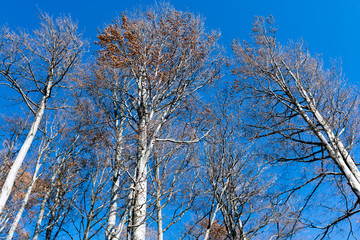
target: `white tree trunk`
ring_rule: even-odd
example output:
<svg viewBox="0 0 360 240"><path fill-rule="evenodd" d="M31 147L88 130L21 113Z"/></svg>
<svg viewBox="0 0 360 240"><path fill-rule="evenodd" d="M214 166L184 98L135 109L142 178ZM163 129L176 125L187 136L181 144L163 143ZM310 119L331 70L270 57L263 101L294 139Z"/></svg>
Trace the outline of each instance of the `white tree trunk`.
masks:
<svg viewBox="0 0 360 240"><path fill-rule="evenodd" d="M110 204L109 210L108 223L106 231L106 239L109 240L115 240L116 228L116 224L117 204L118 194L117 192L119 188L119 182L118 169L114 169L113 183L111 191L111 195Z"/></svg>
<svg viewBox="0 0 360 240"><path fill-rule="evenodd" d="M60 170L61 166L58 166L54 173L53 172L53 177L52 175L50 186L43 199L41 204L40 209L39 215L37 220L36 225L33 236L32 240L38 240L38 239L40 232L42 221L44 217L46 207L46 203L55 185L55 181L58 174ZM61 165L63 162L60 163L60 164Z"/></svg>
<svg viewBox="0 0 360 240"><path fill-rule="evenodd" d="M21 148L13 164L10 169L5 182L1 190L0 197L0 215L2 213L11 192L17 176L19 170L33 141L33 140L38 129L42 118L44 113L46 100L47 100L47 96L44 96L41 102L38 110L35 116L35 118L26 139Z"/></svg>
<svg viewBox="0 0 360 240"><path fill-rule="evenodd" d="M146 236L146 213L147 191L147 167L148 155L149 151L147 144L147 126L145 116L141 119L140 119L138 140L137 153L137 160L136 177L134 185L135 192L134 194L135 200L134 198L133 214L132 231L131 240L145 240Z"/></svg>
<svg viewBox="0 0 360 240"><path fill-rule="evenodd" d="M312 130L318 138L324 145L329 154L346 178L348 182L356 196L360 199L360 173L354 161L348 153L339 139L336 138L330 126L322 116L313 103L309 97L307 93L302 87L299 81L294 74L293 77L297 83L297 86L301 94L306 101L310 108L310 110L320 124L324 130L329 140L329 142L321 131L316 125L310 118L304 110L298 101L290 93L288 97L292 98L294 103L297 108L299 113L303 118L308 125L312 128ZM285 89L286 91L291 92L289 90Z"/></svg>
<svg viewBox="0 0 360 240"><path fill-rule="evenodd" d="M45 209L45 205L50 195L50 189L45 195L43 199L41 204L40 209L39 215L37 220L36 225L33 236L32 240L38 240L39 234L40 234L40 230L43 218L44 218Z"/></svg>
<svg viewBox="0 0 360 240"><path fill-rule="evenodd" d="M138 166L138 176L136 180L135 187L135 200L133 208L134 208L133 213L133 227L132 240L145 240L146 232L146 218L147 186L147 169L145 156L140 159Z"/></svg>
<svg viewBox="0 0 360 240"><path fill-rule="evenodd" d="M210 236L210 234L211 228L215 220L215 218L217 214L217 213L219 210L219 204L216 204L216 207L213 213L213 215L212 215L208 224L208 226L205 232L205 235L203 240L208 240Z"/></svg>
<svg viewBox="0 0 360 240"><path fill-rule="evenodd" d="M118 207L117 206L118 195L120 180L120 169L122 149L123 127L123 119L122 121L116 120L116 142L115 165L113 171L113 182L111 192L110 206L109 210L108 223L106 231L106 239L109 240L119 240L117 232L119 231L116 227L116 220Z"/></svg>
<svg viewBox="0 0 360 240"><path fill-rule="evenodd" d="M32 179L25 196L21 206L12 225L7 237L6 240L10 240L12 239L15 232L18 224L20 220L25 209L25 207L28 201L33 188L37 179L37 175L39 171L41 165L40 163L41 155L40 155L37 160L35 170Z"/></svg>
<svg viewBox="0 0 360 240"><path fill-rule="evenodd" d="M158 202L157 203L157 230L158 240L163 240L163 227L162 210L160 201Z"/></svg>
<svg viewBox="0 0 360 240"><path fill-rule="evenodd" d="M156 202L157 220L157 230L158 240L163 240L163 222L162 215L161 196L161 187L160 172L160 168L159 164L157 160L155 160L155 168L156 194Z"/></svg>
<svg viewBox="0 0 360 240"><path fill-rule="evenodd" d="M87 217L87 223L84 231L84 235L83 240L88 240L89 238L89 236L91 228L91 224L93 220L94 214L94 210L95 198L96 197L92 196L91 201L91 208Z"/></svg>
<svg viewBox="0 0 360 240"><path fill-rule="evenodd" d="M128 212L128 208L127 208L124 213L117 227L117 231L115 237L117 238L115 239L120 239L122 233L125 226L126 220L127 222Z"/></svg>

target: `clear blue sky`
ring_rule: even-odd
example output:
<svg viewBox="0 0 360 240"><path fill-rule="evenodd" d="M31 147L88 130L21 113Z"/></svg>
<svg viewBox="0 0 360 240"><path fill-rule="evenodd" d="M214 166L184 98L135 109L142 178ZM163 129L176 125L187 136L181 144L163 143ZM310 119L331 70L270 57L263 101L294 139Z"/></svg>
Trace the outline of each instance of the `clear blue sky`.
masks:
<svg viewBox="0 0 360 240"><path fill-rule="evenodd" d="M252 22L253 16L266 16L273 15L279 30L279 40L283 43L290 39L296 40L302 38L306 41L311 52L323 54L325 62L332 58L342 58L344 73L350 81L360 87L360 0L215 0L172 0L171 2L177 9L201 14L206 19L206 28L220 30L222 34L221 42L229 49L231 41L235 38L248 40ZM146 7L153 4L154 0L87 0L62 0L58 1L44 0L2 0L0 6L0 26L6 24L12 28L19 27L29 29L33 29L38 26L38 8L55 16L62 14L70 14L79 24L80 30L84 32L85 37L91 42L96 41L97 29L101 29L113 19L124 11L130 11L140 6Z"/></svg>
<svg viewBox="0 0 360 240"><path fill-rule="evenodd" d="M296 39L303 38L307 43L312 53L322 53L326 62L329 58L341 58L343 62L344 72L353 83L360 83L360 37L360 0L238 0L172 0L171 3L178 9L199 13L206 18L206 27L221 30L222 34L222 43L228 47L233 38L247 39L251 29L251 24L253 16L274 16L279 30L280 41L284 43L289 39ZM0 6L0 25L6 23L11 27L19 26L25 28L33 28L37 23L37 8L54 15L63 14L69 14L79 22L80 27L90 42L96 41L97 27L101 29L115 17L126 10L130 11L139 6L151 5L154 0L102 0L98 1L70 0L55 1L35 0L3 0Z"/></svg>

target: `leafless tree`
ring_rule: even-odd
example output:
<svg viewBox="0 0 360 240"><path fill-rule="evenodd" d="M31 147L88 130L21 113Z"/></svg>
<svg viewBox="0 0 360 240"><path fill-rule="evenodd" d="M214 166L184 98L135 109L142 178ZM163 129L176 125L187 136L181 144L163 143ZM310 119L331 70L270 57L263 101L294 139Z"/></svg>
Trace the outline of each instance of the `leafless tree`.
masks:
<svg viewBox="0 0 360 240"><path fill-rule="evenodd" d="M76 31L78 27L67 17L57 18L54 22L51 17L46 14L41 14L41 27L30 34L23 32L16 33L4 28L0 36L0 67L1 83L5 85L19 93L23 101L33 114L34 118L25 140L11 167L1 191L0 196L0 214L1 214L7 201L19 170L32 143L39 126L45 110L49 105L49 100L56 94L56 90L64 81L78 61L83 47L83 43L80 39Z"/></svg>
<svg viewBox="0 0 360 240"><path fill-rule="evenodd" d="M124 148L127 135L131 135L133 131L127 129L128 124L126 100L126 94L129 88L129 84L127 75L119 69L115 68L104 59L98 58L95 64L88 68L90 71L79 74L77 83L88 99L91 103L94 112L93 116L98 118L96 125L97 131L93 131L95 136L104 136L97 139L102 143L102 151L107 151L108 160L101 160L109 163L103 168L107 168L112 174L111 181L111 192L109 200L110 204L109 208L106 235L106 239L119 239L124 229L128 214L128 207L120 207L120 201L128 196L126 187L129 180L128 163ZM122 196L121 193L125 193L126 197ZM121 215L120 219L117 218Z"/></svg>
<svg viewBox="0 0 360 240"><path fill-rule="evenodd" d="M296 163L298 167L297 175L300 179L295 187L286 191L288 195L282 201L289 203L290 199L302 189L305 189L305 197L302 203L294 205L295 209L292 224L286 224L292 230L307 227L324 230L322 237L326 236L335 225L357 213L360 194L360 173L351 151L358 140L358 101L355 88L349 88L338 66L326 69L318 56L311 56L304 42L291 42L286 46L280 45L277 41L273 18L265 19L260 17L255 19L252 36L253 43L235 41L232 46L236 56L236 65L232 71L238 78L235 85L246 100L247 112L245 119L247 131L252 138L259 138L264 137L271 138L272 144L268 144L267 157L274 162L291 163ZM324 226L305 217L308 207L317 205L316 211L323 207L330 217L323 222L330 222ZM334 190L326 194L336 197L329 203L319 189L330 189ZM334 203L341 198L346 209L335 208ZM350 222L350 236L353 229ZM333 210L331 215L328 210Z"/></svg>
<svg viewBox="0 0 360 240"><path fill-rule="evenodd" d="M271 224L273 219L272 212L274 208L271 199L270 191L276 179L268 172L269 168L258 155L253 143L246 143L246 139L243 135L241 124L242 114L239 109L237 100L232 95L232 91L225 88L217 93L216 101L211 105L212 113L215 117L216 124L213 131L205 140L203 146L204 152L199 153L201 174L199 176L199 184L203 190L200 198L198 210L196 211L198 216L195 220L195 224L192 228L191 234L196 238L201 237L205 239L239 239L243 240L250 239L259 234L267 227Z"/></svg>
<svg viewBox="0 0 360 240"><path fill-rule="evenodd" d="M11 165L11 161L18 151L17 146L18 141L24 137L24 133L28 126L28 121L19 116L11 117L5 117L5 115L2 119L1 136L1 141L2 143L0 157L1 155L0 172L0 187L5 183L6 175L9 171ZM16 213L17 208L21 205L23 195L23 191L26 186L29 175L27 175L26 168L21 170L19 174L19 179L15 182L16 188L11 193L9 197L9 202L0 218L0 235L3 239L13 224Z"/></svg>
<svg viewBox="0 0 360 240"><path fill-rule="evenodd" d="M30 180L30 175L28 180L30 181L23 199L20 207L13 222L9 231L6 240L12 240L16 230L28 203L29 203L30 198L33 194L33 189L40 188L42 187L42 184L37 183L37 181L41 176L40 169L43 163L43 158L45 158L51 151L49 148L51 140L59 133L50 131L50 134L45 133L42 137L41 142L39 146L33 173ZM46 126L44 128L46 132L49 127ZM38 198L40 198L42 194L38 194Z"/></svg>
<svg viewBox="0 0 360 240"><path fill-rule="evenodd" d="M197 194L196 195L195 181L191 181L189 185L187 179L195 179L197 171L193 163L195 155L194 144L187 144L185 145L177 143L157 142L154 147L154 151L149 161L149 195L150 207L154 207L154 213L151 217L155 219L157 227L157 239L164 239L164 233L169 230L172 226L177 224L192 207ZM175 129L171 133L172 137L176 131ZM179 139L183 138L179 134ZM177 128L181 127L177 124Z"/></svg>
<svg viewBox="0 0 360 240"><path fill-rule="evenodd" d="M34 231L32 239L38 239L41 235L46 239L54 239L60 234L69 234L66 225L69 226L71 222L71 215L78 213L76 210L76 201L83 192L83 186L87 179L88 171L91 165L87 169L86 146L85 141L90 141L88 135L84 134L76 123L69 124L71 119L70 114L64 110L59 113L60 117L57 118L56 124L53 124L49 127L56 137L51 139L50 146L43 163L42 180L46 182L38 211L35 216L34 227Z"/></svg>
<svg viewBox="0 0 360 240"><path fill-rule="evenodd" d="M130 88L126 93L127 98L128 114L132 127L136 132L136 166L133 179L132 209L131 239L145 239L146 231L147 180L148 176L147 165L155 143L164 124L169 121L176 110L181 107L185 100L199 89L219 77L219 57L214 51L219 34L208 34L204 32L202 19L191 14L177 11L168 6L163 6L159 9L152 10L132 16L124 15L113 24L107 27L98 37L101 48L100 55L115 68L119 69L128 74L128 79Z"/></svg>

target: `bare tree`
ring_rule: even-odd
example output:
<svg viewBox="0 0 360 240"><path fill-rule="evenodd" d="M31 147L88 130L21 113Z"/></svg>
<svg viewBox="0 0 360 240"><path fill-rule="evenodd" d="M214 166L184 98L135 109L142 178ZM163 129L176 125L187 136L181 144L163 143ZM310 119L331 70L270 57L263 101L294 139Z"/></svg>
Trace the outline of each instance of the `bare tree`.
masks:
<svg viewBox="0 0 360 240"><path fill-rule="evenodd" d="M128 162L123 150L124 148L126 135L130 135L133 131L127 129L128 124L126 101L126 94L129 88L129 84L127 75L119 69L115 68L104 59L98 58L95 64L90 67L90 72L85 72L78 77L78 84L90 101L93 108L96 109L95 114L99 120L96 127L98 130L95 134L99 134L105 137L97 139L102 142L103 150L107 149L108 155L106 162L109 164L103 168L108 168L112 174L111 181L111 187L110 202L107 225L106 234L106 239L119 239L127 219L127 207L119 208L120 200L126 198L119 193L126 193L129 189L125 189L129 180L127 166ZM118 222L118 215L122 215L121 219Z"/></svg>
<svg viewBox="0 0 360 240"><path fill-rule="evenodd" d="M55 133L51 132L51 136L47 136L47 134L44 134L39 147L38 151L38 155L36 158L35 168L31 178L30 182L23 200L14 220L9 231L6 239L11 240L13 237L23 214L26 209L26 205L29 203L30 197L33 192L33 189L39 188L39 185L41 188L41 184L39 184L35 185L41 174L39 174L40 170L41 165L42 167L42 159L47 157L45 156L50 153L49 145L51 141L52 138L57 137L55 136L59 133ZM47 129L47 127L44 128Z"/></svg>
<svg viewBox="0 0 360 240"><path fill-rule="evenodd" d="M78 122L73 119L83 119L83 114L73 114L79 109L73 108L68 108L58 112L59 116L51 116L55 119L51 125L46 128L51 132L52 137L45 155L47 159L44 159L42 175L41 179L46 182L46 186L44 187L38 211L35 216L37 221L33 220L34 230L32 239L37 239L44 234L44 239L55 239L62 234L71 235L68 231L69 226L73 226L72 216L78 213L77 200L84 192L84 186L90 175L89 172L94 165L88 158L89 151L88 149L89 143L95 140L89 138L90 131L86 128L91 122L91 120ZM80 222L79 218L75 218L75 221Z"/></svg>
<svg viewBox="0 0 360 240"><path fill-rule="evenodd" d="M300 165L311 164L304 173L297 172L302 176L300 184L287 191L289 197L284 197L283 201L289 201L290 195L296 193L303 188L308 188L302 207L298 205L293 224L287 224L293 231L300 225L324 230L324 236L329 233L329 228L358 212L358 205L360 194L360 173L351 151L358 140L358 100L353 90L349 88L339 68L335 66L329 70L325 69L320 58L311 56L303 41L283 46L277 42L274 21L271 17L266 20L260 17L255 19L252 36L253 43L235 41L232 46L236 56L236 67L232 70L238 78L235 85L247 101L246 129L252 138L271 137L275 147L275 151L266 155L273 160L284 163L296 162ZM316 203L316 199L319 189L326 189L330 187L327 181L335 181L337 192L337 198L342 198L346 206L343 214L332 219L328 225L322 226L302 217L307 207ZM326 204L327 200L316 205ZM351 189L352 195L347 191ZM350 234L352 232L350 223Z"/></svg>
<svg viewBox="0 0 360 240"><path fill-rule="evenodd" d="M237 100L233 98L232 91L223 87L217 94L216 100L210 108L215 118L216 125L211 133L205 140L203 147L204 151L199 153L200 172L198 185L202 189L202 194L197 202L198 208L195 220L195 224L189 233L196 238L211 239L239 239L243 240L250 239L256 236L272 223L272 212L273 208L270 193L275 180L269 172L269 168L258 155L253 143L246 143L246 139L241 128L242 120L242 113L240 112Z"/></svg>
<svg viewBox="0 0 360 240"><path fill-rule="evenodd" d="M28 121L18 116L14 117L3 117L2 121L1 134L1 140L2 144L0 153L1 159L0 168L1 172L0 177L0 187L5 183L6 175L9 171L11 166L11 161L18 151L17 146L18 141L24 137L24 133L28 126ZM22 198L25 196L23 192L29 182L29 178L30 174L27 172L28 168L31 164L31 160L24 168L20 170L18 178L15 183L16 188L12 190L10 195L8 205L4 209L3 213L0 218L1 225L0 230L1 238L5 238L7 232L9 231L10 227L14 225L15 217L17 208L21 205Z"/></svg>
<svg viewBox="0 0 360 240"><path fill-rule="evenodd" d="M83 45L76 32L77 26L72 22L70 18L58 18L54 21L46 14L41 14L41 28L30 34L22 32L18 33L12 32L7 29L3 30L0 37L0 72L2 83L6 85L20 94L22 100L35 116L26 138L10 169L0 194L0 215L3 210L11 191L18 172L32 143L39 126L45 110L48 106L50 98L55 95L57 86L58 88L79 60Z"/></svg>
<svg viewBox="0 0 360 240"><path fill-rule="evenodd" d="M147 164L162 126L170 120L175 110L182 106L183 102L200 88L219 77L219 59L214 50L218 35L205 33L201 19L191 14L177 11L166 5L156 10L150 10L145 13L140 13L136 16L131 17L124 14L116 23L109 26L97 37L102 48L100 52L102 58L107 60L113 67L118 68L129 74L127 77L131 87L126 94L127 98L128 114L132 127L136 132L136 160L135 174L132 178L133 182L133 192L131 196L133 204L132 212L131 239L145 239L146 233L147 178L148 173Z"/></svg>
<svg viewBox="0 0 360 240"><path fill-rule="evenodd" d="M150 167L149 172L149 193L150 207L153 206L154 210L153 218L155 219L157 226L157 239L164 239L164 233L181 220L186 213L192 208L196 196L195 185L196 181L193 181L189 184L187 183L187 179L192 179L194 180L197 172L193 165L193 158L195 158L194 144L188 145L184 145L176 143L159 142L154 145L154 152L150 159L149 164ZM176 130L170 132L173 136Z"/></svg>

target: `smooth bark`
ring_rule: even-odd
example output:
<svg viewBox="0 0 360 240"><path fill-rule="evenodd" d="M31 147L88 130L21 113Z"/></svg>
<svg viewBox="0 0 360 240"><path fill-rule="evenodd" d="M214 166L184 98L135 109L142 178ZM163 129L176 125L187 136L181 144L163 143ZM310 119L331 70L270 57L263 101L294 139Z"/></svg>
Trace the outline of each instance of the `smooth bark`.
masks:
<svg viewBox="0 0 360 240"><path fill-rule="evenodd" d="M40 153L38 158L36 162L35 170L33 174L32 179L24 198L20 208L11 227L7 237L6 240L10 240L12 239L17 227L20 220L27 204L31 193L36 181L38 177L38 173L41 166L40 162L42 155L42 153Z"/></svg>
<svg viewBox="0 0 360 240"><path fill-rule="evenodd" d="M33 123L28 134L26 139L21 148L15 160L12 165L5 181L1 190L0 197L0 215L1 215L12 190L15 180L23 162L29 149L30 148L36 133L39 127L42 118L44 113L46 101L49 96L44 96L41 102Z"/></svg>

